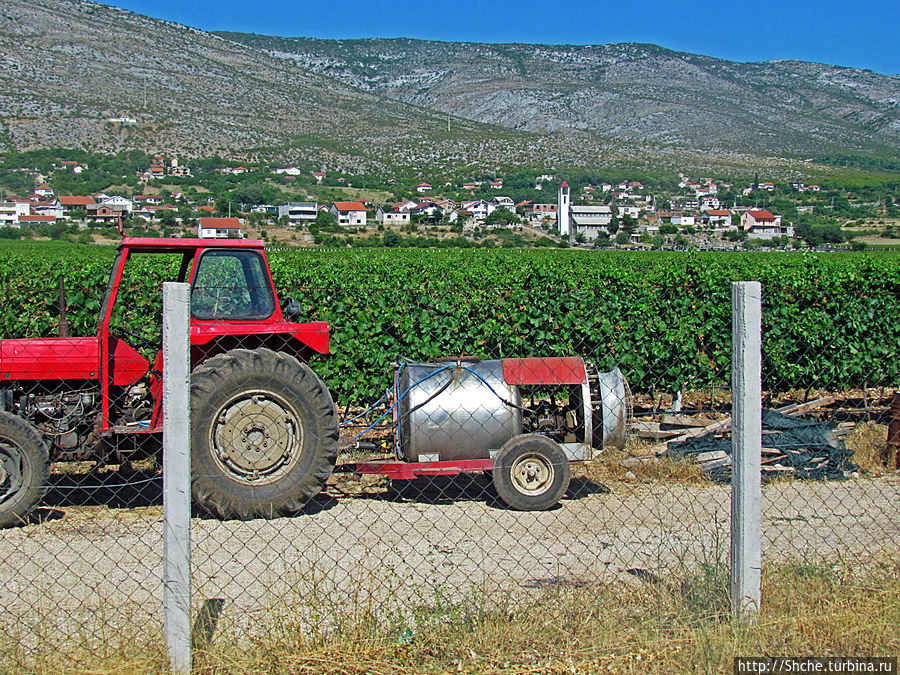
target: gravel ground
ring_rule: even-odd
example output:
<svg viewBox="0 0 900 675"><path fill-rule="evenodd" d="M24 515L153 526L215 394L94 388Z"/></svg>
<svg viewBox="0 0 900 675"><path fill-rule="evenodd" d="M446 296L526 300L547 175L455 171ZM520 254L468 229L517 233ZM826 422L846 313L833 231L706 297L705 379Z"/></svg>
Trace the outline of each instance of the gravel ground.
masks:
<svg viewBox="0 0 900 675"><path fill-rule="evenodd" d="M572 482L578 493L548 512L521 513L505 509L482 483L459 484L447 481L420 498L402 500L384 490L377 478L364 482L339 476L305 514L271 521L223 522L199 516L192 524L194 602L217 597L225 600L223 617L245 627L258 623L259 613L332 601L418 603L461 596L475 586L525 594L555 584L582 584L608 580L640 582L625 570L642 569L665 577L701 561L727 560L730 487L713 485L617 483L612 490L586 480ZM162 519L159 505L131 509L88 506L53 510L46 521L0 532L4 556L0 572L0 627L25 644L75 632L105 640L126 636L130 627L160 626L158 606L162 593ZM900 476L822 483L794 481L764 487L764 552L767 560L801 556L843 556L851 560L900 551Z"/></svg>

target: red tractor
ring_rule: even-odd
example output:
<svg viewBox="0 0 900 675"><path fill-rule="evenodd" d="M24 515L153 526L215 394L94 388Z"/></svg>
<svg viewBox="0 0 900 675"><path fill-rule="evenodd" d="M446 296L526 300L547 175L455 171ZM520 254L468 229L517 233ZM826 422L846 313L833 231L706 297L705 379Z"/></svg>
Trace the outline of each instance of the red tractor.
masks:
<svg viewBox="0 0 900 675"><path fill-rule="evenodd" d="M50 463L64 460L122 463L161 451L162 355L158 345L122 325L133 305L148 302L146 297L128 298L122 274L133 256L169 255L178 271L176 280L191 284L191 463L193 499L203 508L222 518L270 517L295 512L322 489L335 466L339 442L338 417L328 389L307 364L310 356L329 352L329 330L326 322L296 323L300 308L292 301L281 311L261 241L130 238L120 244L93 337L65 337L64 302L61 294L60 338L0 340L0 527L21 522L41 499L49 480ZM570 463L586 462L605 446L623 445L627 418L627 384L618 369L603 373L577 356L496 360L454 359L449 362L401 364L396 372L390 407L380 419L393 414L396 459L343 464L338 470L359 474L377 473L399 481L438 475L490 472L500 498L514 509L533 510L554 507L569 487ZM147 349L153 365L131 345Z"/></svg>
<svg viewBox="0 0 900 675"><path fill-rule="evenodd" d="M128 311L120 292L124 269L133 256L168 254L181 259L176 281L191 283L191 325L192 484L195 501L219 517L267 517L295 511L322 489L334 466L338 448L338 420L329 390L306 363L312 354L329 352L329 331L326 322L296 323L293 302L281 311L261 241L237 240L128 238L121 242L104 297L95 336L0 340L0 527L22 521L41 499L49 478L50 462L67 460L126 461L161 448L162 356L159 346L114 321ZM131 345L156 351L153 365Z"/></svg>

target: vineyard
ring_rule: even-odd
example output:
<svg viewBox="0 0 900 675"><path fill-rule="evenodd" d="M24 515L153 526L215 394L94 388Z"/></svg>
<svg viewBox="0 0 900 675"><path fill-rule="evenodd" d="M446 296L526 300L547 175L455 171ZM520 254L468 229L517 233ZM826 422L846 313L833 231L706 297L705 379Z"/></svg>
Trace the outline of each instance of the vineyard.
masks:
<svg viewBox="0 0 900 675"><path fill-rule="evenodd" d="M372 400L384 389L391 362L401 358L420 359L459 355L492 357L578 354L588 356L604 368L619 365L636 392L670 392L728 384L731 332L730 281L758 279L763 285L764 384L769 391L811 387L821 382L845 388L894 384L900 379L897 351L900 336L900 257L888 254L790 254L638 253L541 250L522 251L382 250L336 252L288 250L270 252L272 271L282 300L292 295L304 308L304 320L324 320L332 325L332 354L312 363L342 404ZM114 252L111 248L25 242L6 245L0 252L0 281L7 299L0 313L0 337L51 336L57 331L56 277L64 274L68 293L68 319L74 335L92 335ZM156 256L131 261L126 280L127 314L112 321L158 341L160 283L175 276L178 261Z"/></svg>

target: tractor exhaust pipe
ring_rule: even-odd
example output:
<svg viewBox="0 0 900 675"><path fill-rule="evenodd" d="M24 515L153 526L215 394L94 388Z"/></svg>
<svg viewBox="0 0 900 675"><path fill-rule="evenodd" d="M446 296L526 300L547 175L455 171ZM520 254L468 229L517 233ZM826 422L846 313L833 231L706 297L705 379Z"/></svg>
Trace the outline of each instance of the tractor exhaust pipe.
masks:
<svg viewBox="0 0 900 675"><path fill-rule="evenodd" d="M58 333L60 338L68 338L70 335L68 322L66 316L67 301L63 275L59 275L57 280L58 284L58 304L59 314Z"/></svg>

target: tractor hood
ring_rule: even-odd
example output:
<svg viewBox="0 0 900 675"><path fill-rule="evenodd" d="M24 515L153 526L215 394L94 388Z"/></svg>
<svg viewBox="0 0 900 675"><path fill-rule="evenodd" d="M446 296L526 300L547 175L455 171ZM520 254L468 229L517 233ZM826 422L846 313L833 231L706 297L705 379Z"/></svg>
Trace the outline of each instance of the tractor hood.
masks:
<svg viewBox="0 0 900 675"><path fill-rule="evenodd" d="M33 380L97 379L99 375L99 343L96 337L90 338L49 338L5 339L0 342L0 381Z"/></svg>
<svg viewBox="0 0 900 675"><path fill-rule="evenodd" d="M37 338L0 340L0 381L79 380L91 380L100 378L100 346L98 337L77 338ZM150 363L125 342L114 337L110 339L114 368L112 385L129 385L139 381L148 371Z"/></svg>

